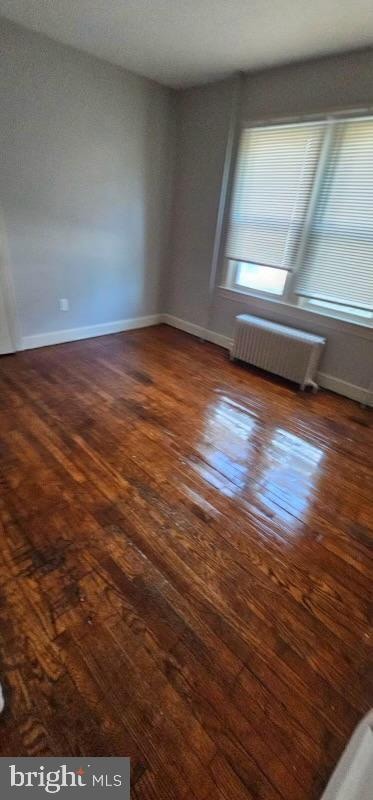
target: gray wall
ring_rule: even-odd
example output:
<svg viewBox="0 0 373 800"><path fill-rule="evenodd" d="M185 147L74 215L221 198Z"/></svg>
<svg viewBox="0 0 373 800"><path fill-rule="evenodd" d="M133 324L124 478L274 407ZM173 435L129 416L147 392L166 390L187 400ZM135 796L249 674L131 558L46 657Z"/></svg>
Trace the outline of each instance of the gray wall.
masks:
<svg viewBox="0 0 373 800"><path fill-rule="evenodd" d="M170 257L166 292L162 309L201 326L207 325L209 294L209 276L224 163L225 151L229 127L233 81L225 81L199 88L178 92L176 104L176 140L175 171L171 227Z"/></svg>
<svg viewBox="0 0 373 800"><path fill-rule="evenodd" d="M328 345L321 367L323 372L339 380L366 387L372 373L373 337L358 327L328 320L318 315L305 314L296 320L286 307L270 303L229 299L216 288L209 308L209 285L216 220L229 119L232 84L223 82L178 93L177 160L172 226L175 236L169 268L168 292L164 304L168 313L226 336L232 336L235 315L249 310L263 316L325 334L328 338ZM373 50L279 68L248 76L244 81L241 117L244 121L355 106L373 104Z"/></svg>
<svg viewBox="0 0 373 800"><path fill-rule="evenodd" d="M170 168L173 138L170 123L173 100L171 92L153 83L0 19L0 183L1 187L0 212L9 250L22 336L108 322L151 314L159 311L159 293L161 270L164 259L170 197ZM63 314L59 311L58 298L69 298L71 311Z"/></svg>

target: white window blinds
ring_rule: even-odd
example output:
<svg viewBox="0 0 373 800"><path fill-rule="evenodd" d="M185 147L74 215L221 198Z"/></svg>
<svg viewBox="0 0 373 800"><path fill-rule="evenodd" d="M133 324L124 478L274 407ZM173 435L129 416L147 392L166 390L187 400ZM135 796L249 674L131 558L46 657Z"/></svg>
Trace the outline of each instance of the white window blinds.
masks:
<svg viewBox="0 0 373 800"><path fill-rule="evenodd" d="M373 311L373 118L366 118L330 123L332 130L314 214L306 234L306 240L301 263L295 279L295 292L302 296Z"/></svg>
<svg viewBox="0 0 373 800"><path fill-rule="evenodd" d="M325 123L296 124L247 129L242 132L235 178L226 249L227 259L291 270L295 260L319 155L322 133Z"/></svg>

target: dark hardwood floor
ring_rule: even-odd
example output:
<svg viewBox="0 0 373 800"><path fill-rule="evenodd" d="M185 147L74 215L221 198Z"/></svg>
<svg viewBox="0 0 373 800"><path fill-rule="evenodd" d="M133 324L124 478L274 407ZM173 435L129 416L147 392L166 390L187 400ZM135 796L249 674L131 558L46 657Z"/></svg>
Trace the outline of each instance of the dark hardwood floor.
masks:
<svg viewBox="0 0 373 800"><path fill-rule="evenodd" d="M1 755L131 755L134 799L141 800L317 800L357 721L373 705L372 632L372 515L373 415L356 404L332 394L302 395L290 384L230 362L225 351L164 326L28 352L0 358L0 618L2 655L0 677L6 689L6 711L0 719Z"/></svg>

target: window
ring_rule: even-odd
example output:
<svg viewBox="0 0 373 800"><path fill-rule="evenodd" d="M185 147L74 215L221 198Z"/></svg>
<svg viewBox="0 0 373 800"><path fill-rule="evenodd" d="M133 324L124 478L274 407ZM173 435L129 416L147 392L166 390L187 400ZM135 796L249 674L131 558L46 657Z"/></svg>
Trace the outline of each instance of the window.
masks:
<svg viewBox="0 0 373 800"><path fill-rule="evenodd" d="M262 127L246 129L242 132L235 177L226 246L229 285L249 293L275 296L327 313L357 318L366 324L373 319L373 118L365 117Z"/></svg>
<svg viewBox="0 0 373 800"><path fill-rule="evenodd" d="M232 262L231 265L235 271L235 279L237 286L262 292L265 292L277 295L282 295L284 290L286 278L286 271L252 263L238 262Z"/></svg>

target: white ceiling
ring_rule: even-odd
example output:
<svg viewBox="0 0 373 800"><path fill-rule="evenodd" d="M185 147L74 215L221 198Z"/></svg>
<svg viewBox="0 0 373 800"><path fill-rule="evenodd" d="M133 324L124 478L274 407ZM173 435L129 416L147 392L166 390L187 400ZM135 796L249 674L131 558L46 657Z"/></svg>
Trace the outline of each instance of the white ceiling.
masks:
<svg viewBox="0 0 373 800"><path fill-rule="evenodd" d="M373 44L373 0L0 0L0 14L51 37L168 85L176 87L191 85L226 76L236 70L249 70Z"/></svg>

